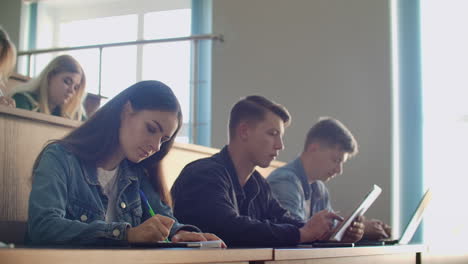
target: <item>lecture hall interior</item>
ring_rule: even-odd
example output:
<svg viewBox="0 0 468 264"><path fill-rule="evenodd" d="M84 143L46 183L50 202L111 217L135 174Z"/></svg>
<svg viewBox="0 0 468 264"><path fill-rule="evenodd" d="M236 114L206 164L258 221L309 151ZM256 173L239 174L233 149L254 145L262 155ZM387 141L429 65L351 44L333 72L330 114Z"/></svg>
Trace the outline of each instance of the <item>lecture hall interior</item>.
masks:
<svg viewBox="0 0 468 264"><path fill-rule="evenodd" d="M398 238L404 230L425 191L429 188L434 196L410 245L399 246L340 248L229 248L225 250L187 250L31 248L21 245L16 236L24 234L32 164L46 142L64 136L81 122L0 106L0 147L2 164L0 168L0 239L6 246L0 249L0 263L73 263L77 259L91 263L107 262L122 263L139 261L143 263L262 263L291 264L301 262L314 263L468 263L468 224L468 211L462 208L467 173L460 167L467 162L468 136L468 16L468 2L464 0L235 0L1 0L0 5L0 24L8 33L17 50L17 64L3 92L7 94L23 83L37 76L54 57L67 53L78 60L86 73L86 103L102 106L124 89L141 80L159 80L169 85L179 99L184 119L173 150L168 156L169 188L184 165L195 159L212 155L227 143L227 122L231 106L242 96L260 94L287 107L292 117L291 125L284 130L284 149L270 167L260 171L266 175L273 169L297 157L303 146L305 133L318 118L328 116L342 120L359 141L359 153L345 166L343 174L326 184L330 191L333 208L343 215L348 215L374 183L382 188L382 193L366 213L366 217L380 219L392 226L392 236Z"/></svg>

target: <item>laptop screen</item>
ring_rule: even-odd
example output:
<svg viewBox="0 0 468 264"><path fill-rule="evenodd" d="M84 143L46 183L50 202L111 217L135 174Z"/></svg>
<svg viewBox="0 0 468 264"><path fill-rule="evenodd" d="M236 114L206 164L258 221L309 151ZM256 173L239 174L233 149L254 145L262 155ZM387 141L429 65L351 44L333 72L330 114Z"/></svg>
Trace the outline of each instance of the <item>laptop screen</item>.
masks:
<svg viewBox="0 0 468 264"><path fill-rule="evenodd" d="M421 200L412 217L408 224L399 241L399 244L408 244L412 238L418 227L422 219L424 211L429 203L432 197L432 192L428 189Z"/></svg>

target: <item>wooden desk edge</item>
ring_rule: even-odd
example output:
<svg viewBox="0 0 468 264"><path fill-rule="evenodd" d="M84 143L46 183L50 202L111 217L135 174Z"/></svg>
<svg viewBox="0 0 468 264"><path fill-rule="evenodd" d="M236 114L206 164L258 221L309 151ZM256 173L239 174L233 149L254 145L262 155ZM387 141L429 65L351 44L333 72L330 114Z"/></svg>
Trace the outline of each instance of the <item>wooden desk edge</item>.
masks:
<svg viewBox="0 0 468 264"><path fill-rule="evenodd" d="M83 122L79 121L71 120L66 118L35 112L30 111L22 109L8 107L0 105L0 114L5 115L22 118L34 120L51 124L74 128L79 126Z"/></svg>
<svg viewBox="0 0 468 264"><path fill-rule="evenodd" d="M395 245L393 246L377 246L346 248L296 248L274 249L274 260L290 260L313 259L323 258L342 257L377 255L412 253L419 253L427 251L427 246L423 245Z"/></svg>
<svg viewBox="0 0 468 264"><path fill-rule="evenodd" d="M48 263L52 264L59 263L89 263L112 264L129 263L129 262L142 264L149 263L162 263L166 264L179 263L208 263L262 261L273 260L273 248L239 249L114 249L46 249L16 248L10 249L4 248L0 250L0 259L4 264L15 263Z"/></svg>

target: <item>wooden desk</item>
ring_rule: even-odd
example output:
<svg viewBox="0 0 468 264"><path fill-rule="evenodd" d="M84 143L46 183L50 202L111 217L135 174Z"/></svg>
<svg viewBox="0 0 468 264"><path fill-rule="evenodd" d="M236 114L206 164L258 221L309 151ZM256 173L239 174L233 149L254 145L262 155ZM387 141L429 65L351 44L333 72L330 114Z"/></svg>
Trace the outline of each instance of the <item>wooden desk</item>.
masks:
<svg viewBox="0 0 468 264"><path fill-rule="evenodd" d="M30 249L26 248L0 249L0 263L5 264L60 264L64 263L71 264L95 264L119 264L129 263L148 264L152 263L169 264L182 264L209 263L244 264L310 264L314 263L331 264L339 264L344 263L349 264L358 263L375 264L418 263L420 252L426 251L423 245L409 245L407 246L369 247L347 248L299 248L279 249L263 248L241 249Z"/></svg>
<svg viewBox="0 0 468 264"><path fill-rule="evenodd" d="M61 264L65 263L70 264L126 264L130 263L143 264L157 263L170 264L187 263L185 264L206 263L248 264L251 261L273 260L273 249L269 248L249 249L26 249L16 248L14 249L0 249L0 263L5 264Z"/></svg>
<svg viewBox="0 0 468 264"><path fill-rule="evenodd" d="M425 250L425 246L421 245L405 245L403 246L390 246L368 247L340 248L301 248L279 249L274 249L274 260L270 261L266 261L262 264L312 264L316 263L327 264L345 264L364 263L368 264L372 263L379 264L393 264L397 263L400 264L407 263L409 264L420 263L416 260L420 258L419 254Z"/></svg>

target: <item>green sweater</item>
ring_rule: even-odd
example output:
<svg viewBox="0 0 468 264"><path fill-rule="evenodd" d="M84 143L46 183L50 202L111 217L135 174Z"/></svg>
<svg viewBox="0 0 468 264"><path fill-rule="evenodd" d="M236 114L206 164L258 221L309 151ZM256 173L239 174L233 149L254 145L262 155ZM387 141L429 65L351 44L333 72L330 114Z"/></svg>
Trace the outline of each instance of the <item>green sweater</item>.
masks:
<svg viewBox="0 0 468 264"><path fill-rule="evenodd" d="M16 104L16 108L19 108L36 112L39 112L38 95L34 93L28 92L21 92L13 95L13 99L14 99Z"/></svg>
<svg viewBox="0 0 468 264"><path fill-rule="evenodd" d="M38 95L34 93L30 92L20 92L13 95L13 99L15 100L16 104L16 108L19 108L36 112L40 112L38 100ZM60 113L60 108L58 107L57 106L51 114L55 116L61 116ZM80 120L83 121L87 119L85 115L83 113Z"/></svg>

